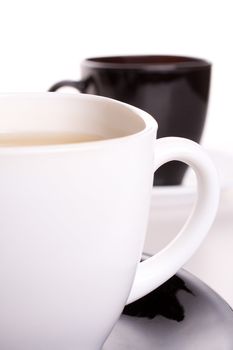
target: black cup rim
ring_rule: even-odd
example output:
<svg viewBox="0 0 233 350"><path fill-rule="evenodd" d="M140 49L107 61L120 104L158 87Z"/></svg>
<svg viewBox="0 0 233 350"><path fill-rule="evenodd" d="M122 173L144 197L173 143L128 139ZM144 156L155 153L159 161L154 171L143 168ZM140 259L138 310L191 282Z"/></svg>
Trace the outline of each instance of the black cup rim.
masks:
<svg viewBox="0 0 233 350"><path fill-rule="evenodd" d="M86 58L82 63L82 67L87 67L95 69L104 69L127 70L132 69L145 71L145 70L162 72L163 71L167 72L176 71L192 70L210 68L211 66L211 62L205 59L194 57L188 56L166 55L126 55L122 56L121 55L117 56L107 56Z"/></svg>

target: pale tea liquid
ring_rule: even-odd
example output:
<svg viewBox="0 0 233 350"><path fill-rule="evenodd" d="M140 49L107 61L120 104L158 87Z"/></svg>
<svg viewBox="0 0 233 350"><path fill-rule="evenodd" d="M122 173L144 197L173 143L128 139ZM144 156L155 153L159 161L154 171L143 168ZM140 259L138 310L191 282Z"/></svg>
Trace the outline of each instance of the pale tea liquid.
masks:
<svg viewBox="0 0 233 350"><path fill-rule="evenodd" d="M58 133L52 132L50 133L16 133L0 134L0 147L9 147L32 146L52 145L71 144L102 140L105 138L99 135L89 134L85 134L65 132Z"/></svg>

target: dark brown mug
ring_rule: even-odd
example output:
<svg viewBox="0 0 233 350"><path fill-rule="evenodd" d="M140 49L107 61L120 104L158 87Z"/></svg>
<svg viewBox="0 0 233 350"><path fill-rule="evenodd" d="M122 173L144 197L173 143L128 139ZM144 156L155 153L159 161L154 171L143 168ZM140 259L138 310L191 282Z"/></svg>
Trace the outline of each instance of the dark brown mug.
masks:
<svg viewBox="0 0 233 350"><path fill-rule="evenodd" d="M81 65L81 71L82 79L78 81L65 80L57 83L52 86L49 91L55 91L64 86L71 86L83 93L87 93L109 97L133 105L146 111L154 117L158 123L159 127L158 132L158 137L174 136L183 137L199 142L202 134L205 122L208 102L211 72L211 63L205 60L191 57L173 56L160 56L124 56L89 58L84 60ZM164 165L156 172L156 176L154 180L154 185L177 185L181 183L187 167L184 163L173 161Z"/></svg>

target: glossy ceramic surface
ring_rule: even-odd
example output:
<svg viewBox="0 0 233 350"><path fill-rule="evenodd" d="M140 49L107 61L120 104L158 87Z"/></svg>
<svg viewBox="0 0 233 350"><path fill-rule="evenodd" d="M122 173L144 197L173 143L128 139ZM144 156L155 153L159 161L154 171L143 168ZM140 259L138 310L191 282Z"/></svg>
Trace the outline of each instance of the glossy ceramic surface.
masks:
<svg viewBox="0 0 233 350"><path fill-rule="evenodd" d="M158 131L158 138L168 136L175 136L184 137L199 142L201 137L205 121L208 102L211 70L211 64L204 60L190 57L168 56L124 56L120 57L102 57L86 59L81 65L82 81L64 81L54 85L49 91L54 91L63 86L72 86L78 89L82 92L100 95L113 98L130 104L140 108L151 114L157 121L159 126ZM175 185L180 184L184 175L186 169L186 165L177 162L165 165L158 170L154 180L154 184L161 185Z"/></svg>
<svg viewBox="0 0 233 350"><path fill-rule="evenodd" d="M218 350L233 350L233 312L227 303L205 284L189 273L184 270L180 270L177 274L165 283L155 291L125 308L123 313L104 346L104 350L192 350L201 350L205 349Z"/></svg>
<svg viewBox="0 0 233 350"><path fill-rule="evenodd" d="M206 150L214 163L219 175L220 183L220 199L219 206L216 217L208 235L199 248L189 261L184 265L185 269L193 273L212 288L228 302L233 308L233 272L232 274L233 258L232 249L233 243L233 153L213 150ZM159 251L170 241L174 238L188 216L192 208L196 195L196 190L195 177L192 171L188 171L185 177L184 182L181 186L163 187L158 186L154 187L153 191L148 225L146 238L143 251L149 254L153 254Z"/></svg>
<svg viewBox="0 0 233 350"><path fill-rule="evenodd" d="M144 111L117 101L97 96L86 95L40 93L36 94L9 94L0 96L0 130L7 134L20 134L72 132L100 135L105 139L99 141L37 146L0 146L0 228L0 282L0 350L61 350L72 349L99 350L119 316L125 304L133 301L152 291L172 276L194 253L206 235L214 219L218 202L218 183L216 171L211 161L199 145L189 140L174 138L164 138L156 140L157 125L154 119ZM181 160L192 166L197 177L198 196L195 208L177 237L164 249L154 256L140 263L149 212L153 174L159 166L174 159Z"/></svg>

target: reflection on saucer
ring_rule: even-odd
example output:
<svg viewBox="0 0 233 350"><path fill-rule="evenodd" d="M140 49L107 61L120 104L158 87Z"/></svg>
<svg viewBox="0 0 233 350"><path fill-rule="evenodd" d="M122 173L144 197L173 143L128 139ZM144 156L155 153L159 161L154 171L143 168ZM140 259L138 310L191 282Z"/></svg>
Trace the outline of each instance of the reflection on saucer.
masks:
<svg viewBox="0 0 233 350"><path fill-rule="evenodd" d="M180 291L185 291L189 293L193 294L191 290L185 285L185 281L180 278L179 276L175 275L161 286L144 297L128 305L124 309L123 314L130 316L145 317L151 319L159 315L163 316L169 319L178 321L179 322L183 320L185 316L184 308L178 299L177 294Z"/></svg>
<svg viewBox="0 0 233 350"><path fill-rule="evenodd" d="M225 350L233 350L233 312L228 305L214 292L199 280L184 270L180 270L176 275L167 282L156 292L151 293L145 297L143 301L135 302L125 308L124 312L103 347L104 350L204 350L208 349Z"/></svg>

